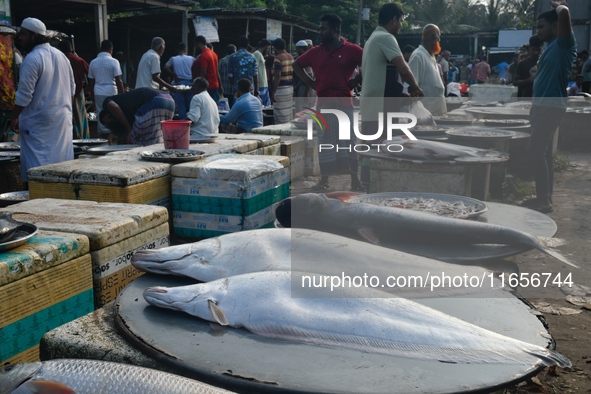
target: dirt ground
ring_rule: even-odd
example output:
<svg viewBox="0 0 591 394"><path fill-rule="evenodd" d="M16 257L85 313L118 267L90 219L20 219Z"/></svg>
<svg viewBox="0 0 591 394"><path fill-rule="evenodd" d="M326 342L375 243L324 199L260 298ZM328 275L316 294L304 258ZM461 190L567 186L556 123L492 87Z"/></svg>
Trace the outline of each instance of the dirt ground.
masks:
<svg viewBox="0 0 591 394"><path fill-rule="evenodd" d="M554 237L565 242L556 248L580 265L580 269L572 268L537 251L530 251L508 259L517 264L521 273L552 273L553 279L559 272L564 279L570 272L574 288L552 285L544 288L520 287L516 291L537 307L546 321L550 332L556 344L556 350L569 358L573 364L572 368L551 370L547 368L538 375L513 387L496 392L495 394L553 393L559 394L574 393L591 393L591 256L589 252L591 248L591 151L563 151L559 152L566 163L567 170L556 173L554 191L554 211L548 215L556 222L558 230ZM331 179L330 191L349 190L349 176L336 176ZM317 179L313 177L293 184L292 194L307 192ZM585 305L575 305L567 300L567 295L571 301L582 301Z"/></svg>
<svg viewBox="0 0 591 394"><path fill-rule="evenodd" d="M557 370L555 374L545 370L528 384L525 383L505 392L513 393L591 393L591 288L579 288L579 295L588 303L578 307L567 300L567 293L573 290L566 288L562 291L555 286L543 291L531 288L520 288L518 292L540 309L547 310L543 315L549 325L549 330L555 341L557 350L571 360L573 367L569 370ZM521 272L549 272L567 274L571 271L574 284L591 287L591 198L591 152L579 152L567 151L563 152L572 166L568 170L556 174L554 190L554 211L548 215L556 222L558 229L555 237L564 240L566 244L557 248L580 265L581 269L573 269L543 256L538 252L531 251L514 257L519 266Z"/></svg>

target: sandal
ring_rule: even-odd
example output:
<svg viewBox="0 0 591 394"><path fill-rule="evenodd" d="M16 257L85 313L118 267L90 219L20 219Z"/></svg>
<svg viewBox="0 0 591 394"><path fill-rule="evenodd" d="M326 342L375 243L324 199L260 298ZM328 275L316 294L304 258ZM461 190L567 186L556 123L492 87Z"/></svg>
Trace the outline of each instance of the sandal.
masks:
<svg viewBox="0 0 591 394"><path fill-rule="evenodd" d="M320 182L310 188L313 191L325 191L329 189L330 187L328 182Z"/></svg>

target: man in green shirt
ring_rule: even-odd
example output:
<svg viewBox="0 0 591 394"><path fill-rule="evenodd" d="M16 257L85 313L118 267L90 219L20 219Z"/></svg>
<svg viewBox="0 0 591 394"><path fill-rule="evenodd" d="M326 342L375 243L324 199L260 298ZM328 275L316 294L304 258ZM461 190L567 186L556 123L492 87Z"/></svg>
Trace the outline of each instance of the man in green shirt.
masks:
<svg viewBox="0 0 591 394"><path fill-rule="evenodd" d="M364 47L362 62L362 85L360 105L360 109L363 121L361 133L368 135L376 134L379 126L378 120L379 113L394 112L399 110L402 100L402 81L409 84L408 93L413 97L423 97L423 92L416 82L411 70L404 58L395 36L400 32L404 18L404 13L401 7L395 3L387 3L380 8L378 20L379 25L370 36ZM362 162L361 175L362 185L367 188L369 180L369 167ZM374 143L379 143L384 137L379 137ZM386 124L385 119L382 125Z"/></svg>

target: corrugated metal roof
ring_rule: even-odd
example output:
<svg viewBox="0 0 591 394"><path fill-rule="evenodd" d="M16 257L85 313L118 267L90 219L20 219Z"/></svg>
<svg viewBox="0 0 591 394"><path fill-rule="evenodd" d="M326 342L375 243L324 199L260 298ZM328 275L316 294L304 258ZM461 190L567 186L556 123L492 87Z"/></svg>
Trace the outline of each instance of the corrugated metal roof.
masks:
<svg viewBox="0 0 591 394"><path fill-rule="evenodd" d="M95 13L96 5L102 4L106 4L108 14L137 11L170 10L185 10L196 4L196 0L79 0L50 0L11 0L12 23L18 26L25 17L35 17L47 23L53 21L60 22L67 19L84 18L95 18Z"/></svg>

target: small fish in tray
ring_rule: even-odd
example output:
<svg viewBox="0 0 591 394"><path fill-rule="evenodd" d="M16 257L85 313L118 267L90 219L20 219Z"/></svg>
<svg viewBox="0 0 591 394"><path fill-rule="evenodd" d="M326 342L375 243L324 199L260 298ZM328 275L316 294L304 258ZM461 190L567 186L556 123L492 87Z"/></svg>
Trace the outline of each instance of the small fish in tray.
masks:
<svg viewBox="0 0 591 394"><path fill-rule="evenodd" d="M20 149L20 145L19 143L11 142L2 142L4 143L0 143L0 151L19 151Z"/></svg>
<svg viewBox="0 0 591 394"><path fill-rule="evenodd" d="M450 202L433 199L425 199L421 197L414 198L392 198L383 200L379 202L370 202L371 204L389 207L394 207L414 210L432 213L442 216L455 217L461 218L469 216L477 211L475 206L466 205L463 201Z"/></svg>
<svg viewBox="0 0 591 394"><path fill-rule="evenodd" d="M180 162L191 161L200 159L204 157L204 152L196 150L174 149L164 149L166 150L148 151L141 152L142 159L150 161L175 162Z"/></svg>
<svg viewBox="0 0 591 394"><path fill-rule="evenodd" d="M187 91L191 90L192 87L189 85L174 85L175 88L179 91Z"/></svg>

